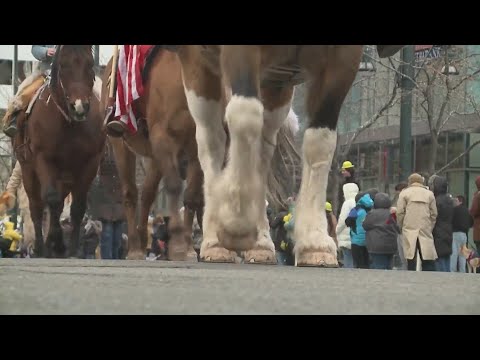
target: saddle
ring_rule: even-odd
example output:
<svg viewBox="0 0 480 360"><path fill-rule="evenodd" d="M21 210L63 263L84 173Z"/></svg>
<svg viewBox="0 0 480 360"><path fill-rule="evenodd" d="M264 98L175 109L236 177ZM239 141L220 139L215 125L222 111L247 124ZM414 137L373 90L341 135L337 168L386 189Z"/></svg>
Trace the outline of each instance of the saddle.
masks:
<svg viewBox="0 0 480 360"><path fill-rule="evenodd" d="M33 107L37 100L40 96L49 83L49 78L46 78L44 82L35 92L33 96L29 102L28 106L25 112L26 118L27 119Z"/></svg>

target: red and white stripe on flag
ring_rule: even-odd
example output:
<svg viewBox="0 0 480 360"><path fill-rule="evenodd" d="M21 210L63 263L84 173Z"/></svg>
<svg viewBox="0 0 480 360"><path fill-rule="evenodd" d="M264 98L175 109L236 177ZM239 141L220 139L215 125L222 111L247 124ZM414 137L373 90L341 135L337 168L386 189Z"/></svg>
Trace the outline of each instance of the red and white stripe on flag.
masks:
<svg viewBox="0 0 480 360"><path fill-rule="evenodd" d="M126 124L134 134L137 130L137 121L131 104L143 94L143 85L141 73L144 65L145 57L147 50L153 45L119 45L118 69L117 74L117 83L116 106L115 117Z"/></svg>

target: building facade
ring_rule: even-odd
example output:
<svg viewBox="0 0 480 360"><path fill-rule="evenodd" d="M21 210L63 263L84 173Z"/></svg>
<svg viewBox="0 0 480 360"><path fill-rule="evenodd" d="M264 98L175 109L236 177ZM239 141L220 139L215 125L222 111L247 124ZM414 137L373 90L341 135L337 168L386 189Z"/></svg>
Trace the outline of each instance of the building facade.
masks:
<svg viewBox="0 0 480 360"><path fill-rule="evenodd" d="M413 171L428 177L450 164L447 168L438 173L447 177L451 195L464 195L469 204L476 189L475 180L480 174L480 146L475 147L464 156L457 158L480 138L480 45L417 45L415 50L415 89L412 95L412 137L411 150ZM332 167L332 174L338 174L341 161L348 159L356 165L356 175L362 189L375 187L393 195L395 185L400 182L400 154L399 150L400 132L401 91L395 69L400 65L400 53L391 59L379 60L372 50L369 54L375 67L375 71L358 73L354 85L348 94L341 112L338 129L339 135L337 154L343 155ZM432 133L438 134L438 144L436 147ZM393 97L395 88L397 95Z"/></svg>

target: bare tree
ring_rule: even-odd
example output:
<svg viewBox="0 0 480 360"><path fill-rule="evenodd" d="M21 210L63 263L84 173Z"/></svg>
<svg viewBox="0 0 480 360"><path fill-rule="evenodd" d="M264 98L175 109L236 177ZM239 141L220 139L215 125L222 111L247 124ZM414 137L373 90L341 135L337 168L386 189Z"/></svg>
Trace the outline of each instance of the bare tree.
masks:
<svg viewBox="0 0 480 360"><path fill-rule="evenodd" d="M465 54L461 47L447 46L442 47L442 54L440 58L430 60L416 69L416 76L414 80L414 96L418 97L420 107L424 113L417 115L426 119L430 134L431 142L427 172L430 175L435 173L438 155L440 134L444 131L449 121L453 119L460 119L459 115L466 115L465 108L466 102L478 115L478 107L474 97L466 95L465 82L477 79L480 73L480 69L473 66L473 62L479 58L480 54ZM471 146L468 150L469 151L475 146ZM446 170L445 166L440 170ZM452 160L451 164L456 163Z"/></svg>
<svg viewBox="0 0 480 360"><path fill-rule="evenodd" d="M368 129L378 124L384 116L388 114L390 109L396 106L400 102L399 90L399 68L400 64L395 65L391 59L379 60L373 57L368 57L369 60L375 63L376 71L365 75L359 72L357 79L352 86L361 96L355 101L345 100L340 121L344 121L347 125L356 114L362 113L362 106L372 100L372 97L376 97L373 111L365 111L369 115L366 120L361 122L357 128L350 132L346 132L344 141L337 141L337 146L332 163L332 168L329 181L331 193L335 194L339 194L340 175L338 169L341 168L343 162L348 159L352 146L361 134ZM391 78L393 73L394 80L390 82L390 86L385 82L387 78ZM334 211L338 211L338 205L336 201L333 205Z"/></svg>
<svg viewBox="0 0 480 360"><path fill-rule="evenodd" d="M439 150L439 138L442 132L447 129L454 118L457 126L463 115L469 115L474 114L480 117L480 107L476 98L468 93L466 86L468 81L479 80L480 69L478 65L480 61L480 54L476 53L467 54L464 47L448 46L436 46L429 51L436 50L441 56L433 58L428 57L422 61L418 61L414 66L415 76L411 79L414 85L413 94L419 107L414 110L414 117L427 122L431 142L428 157L428 169L424 169L429 175L440 172L445 170L471 151L479 142L472 143L464 152L437 171L436 167ZM395 96L401 77L400 66L404 65L399 58L388 58L388 61L381 61L370 55L366 54L366 58L375 63L377 67L390 70L389 76L394 76L396 85L390 94L383 108L378 109L382 114L375 114L362 124L353 132L349 134L348 139L337 152L337 167L344 160L356 138L366 129L377 123L381 116L398 103L399 98ZM372 101L371 95L367 100Z"/></svg>

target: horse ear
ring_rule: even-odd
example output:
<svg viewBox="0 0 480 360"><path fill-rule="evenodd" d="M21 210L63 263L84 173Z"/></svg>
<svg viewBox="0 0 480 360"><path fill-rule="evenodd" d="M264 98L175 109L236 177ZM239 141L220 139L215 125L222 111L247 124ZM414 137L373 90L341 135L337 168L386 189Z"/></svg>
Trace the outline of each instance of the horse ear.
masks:
<svg viewBox="0 0 480 360"><path fill-rule="evenodd" d="M395 55L396 53L402 49L405 45L377 45L377 52L380 58L384 58Z"/></svg>

